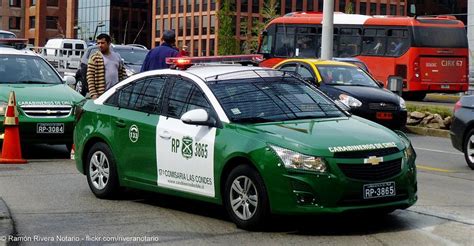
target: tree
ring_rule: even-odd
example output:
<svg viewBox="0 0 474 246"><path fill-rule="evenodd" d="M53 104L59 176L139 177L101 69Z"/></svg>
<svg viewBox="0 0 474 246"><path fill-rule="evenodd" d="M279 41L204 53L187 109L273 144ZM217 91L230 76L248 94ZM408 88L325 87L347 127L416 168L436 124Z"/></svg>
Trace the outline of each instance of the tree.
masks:
<svg viewBox="0 0 474 246"><path fill-rule="evenodd" d="M218 55L227 55L234 54L238 53L238 42L236 38L233 30L232 21L232 16L235 15L231 9L231 0L221 0L219 6L220 4L220 10L217 11L217 17L219 22L218 41Z"/></svg>
<svg viewBox="0 0 474 246"><path fill-rule="evenodd" d="M354 14L354 7L352 3L352 1L349 1L347 5L345 7L345 13L348 14Z"/></svg>
<svg viewBox="0 0 474 246"><path fill-rule="evenodd" d="M263 18L263 22L251 23L251 29L248 24L249 19L245 20L241 22L241 30L243 31L243 35L247 37L243 44L242 50L248 54L257 52L259 42L259 38L258 38L261 33L270 22L275 18L279 17L279 13L277 12L278 4L277 0L266 0L263 7L260 12L260 14Z"/></svg>

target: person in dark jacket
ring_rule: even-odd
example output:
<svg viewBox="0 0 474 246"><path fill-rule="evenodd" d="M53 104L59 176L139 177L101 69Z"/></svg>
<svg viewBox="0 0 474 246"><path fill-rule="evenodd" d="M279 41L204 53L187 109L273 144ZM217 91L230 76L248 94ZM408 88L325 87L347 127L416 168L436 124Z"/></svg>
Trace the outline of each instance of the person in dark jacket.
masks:
<svg viewBox="0 0 474 246"><path fill-rule="evenodd" d="M178 50L173 47L175 40L175 32L171 30L165 30L162 36L162 43L160 46L156 47L149 51L147 55L141 68L141 72L152 70L169 68L169 66L166 62L166 57L175 57L179 54Z"/></svg>

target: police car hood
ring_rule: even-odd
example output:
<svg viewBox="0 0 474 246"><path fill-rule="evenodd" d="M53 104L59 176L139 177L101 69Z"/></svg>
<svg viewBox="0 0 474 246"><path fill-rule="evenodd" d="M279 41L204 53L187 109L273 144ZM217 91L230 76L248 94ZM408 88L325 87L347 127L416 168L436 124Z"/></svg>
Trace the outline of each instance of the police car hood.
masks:
<svg viewBox="0 0 474 246"><path fill-rule="evenodd" d="M0 84L0 101L7 102L11 90L15 92L17 104L18 106L25 105L71 105L83 99L83 97L75 91L65 84Z"/></svg>
<svg viewBox="0 0 474 246"><path fill-rule="evenodd" d="M378 124L356 116L334 119L326 119L291 121L286 122L254 124L250 126L251 130L256 134L256 138L266 141L269 144L308 154L332 157L334 152L348 151L352 150L377 149L393 147L397 146L400 150L404 148L404 144L396 133Z"/></svg>

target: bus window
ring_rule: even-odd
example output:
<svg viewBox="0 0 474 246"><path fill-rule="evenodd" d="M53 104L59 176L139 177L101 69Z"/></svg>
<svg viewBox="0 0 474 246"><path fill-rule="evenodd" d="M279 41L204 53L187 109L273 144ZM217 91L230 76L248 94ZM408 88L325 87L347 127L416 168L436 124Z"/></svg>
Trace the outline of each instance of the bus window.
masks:
<svg viewBox="0 0 474 246"><path fill-rule="evenodd" d="M261 50L260 48L260 53L265 54L271 54L272 52L275 29L275 26L272 26L268 28L266 32L266 35L263 35L262 39Z"/></svg>
<svg viewBox="0 0 474 246"><path fill-rule="evenodd" d="M426 47L449 48L467 48L468 46L467 36L466 32L464 28L455 28L433 27L419 27L415 26L414 29L414 46L421 47Z"/></svg>
<svg viewBox="0 0 474 246"><path fill-rule="evenodd" d="M275 56L286 57L294 57L295 53L295 27L290 27L278 26L277 29L276 37L275 52Z"/></svg>
<svg viewBox="0 0 474 246"><path fill-rule="evenodd" d="M408 30L398 29L390 29L392 30L388 30L388 34L387 41L388 47L386 51L386 55L389 56L399 56L403 54L408 50L409 46L408 34Z"/></svg>
<svg viewBox="0 0 474 246"><path fill-rule="evenodd" d="M385 30L383 29L364 29L364 34L362 48L362 54L367 55L374 55L381 56L385 54L386 46L386 41Z"/></svg>
<svg viewBox="0 0 474 246"><path fill-rule="evenodd" d="M340 28L339 35L338 57L350 57L358 55L360 52L360 41L361 43L360 29L356 28Z"/></svg>
<svg viewBox="0 0 474 246"><path fill-rule="evenodd" d="M297 40L295 56L297 57L312 58L316 57L317 55L317 28L315 27L299 27L297 33Z"/></svg>

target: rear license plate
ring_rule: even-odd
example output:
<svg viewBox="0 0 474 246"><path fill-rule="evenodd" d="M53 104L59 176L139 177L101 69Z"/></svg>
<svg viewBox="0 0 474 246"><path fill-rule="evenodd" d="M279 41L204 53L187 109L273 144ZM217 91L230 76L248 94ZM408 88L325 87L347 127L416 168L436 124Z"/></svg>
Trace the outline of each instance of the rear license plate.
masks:
<svg viewBox="0 0 474 246"><path fill-rule="evenodd" d="M441 89L448 89L451 87L448 85L441 85Z"/></svg>
<svg viewBox="0 0 474 246"><path fill-rule="evenodd" d="M38 123L37 126L37 133L40 134L63 134L64 132L64 124L62 123Z"/></svg>
<svg viewBox="0 0 474 246"><path fill-rule="evenodd" d="M376 114L376 118L382 120L389 120L393 119L393 116L391 112L377 112Z"/></svg>
<svg viewBox="0 0 474 246"><path fill-rule="evenodd" d="M366 199L395 196L396 194L395 182L391 181L393 182L388 182L371 184L367 184L363 185L363 198Z"/></svg>

